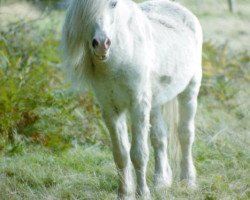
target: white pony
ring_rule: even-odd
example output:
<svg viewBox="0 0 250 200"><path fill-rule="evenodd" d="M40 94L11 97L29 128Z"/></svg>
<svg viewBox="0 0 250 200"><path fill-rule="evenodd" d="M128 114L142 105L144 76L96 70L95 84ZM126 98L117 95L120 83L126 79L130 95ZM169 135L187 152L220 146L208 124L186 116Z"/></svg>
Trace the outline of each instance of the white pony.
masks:
<svg viewBox="0 0 250 200"><path fill-rule="evenodd" d="M182 154L180 166L181 172L181 179L185 180L189 186L195 186L196 174L192 156L192 146L194 139L194 121L197 105L197 97L200 86L202 73L201 69L202 31L200 25L196 17L189 11L178 4L165 0L147 1L138 5L130 0L72 0L66 16L63 32L63 46L68 69L78 76L80 81L85 80L91 86L100 105L105 123L109 130L112 142L114 160L118 170L119 180L118 199L134 199L134 187L132 173L132 163L135 169L137 184L136 194L145 199L150 198L150 192L146 182L146 171L149 155L148 138L150 133L151 142L154 148L155 160L155 168L154 183L156 187L165 187L170 185L172 181L172 174L167 155L167 145L168 135L162 115L162 106L177 96L179 107L179 113L178 136ZM131 145L128 136L127 119L130 116L132 134Z"/></svg>

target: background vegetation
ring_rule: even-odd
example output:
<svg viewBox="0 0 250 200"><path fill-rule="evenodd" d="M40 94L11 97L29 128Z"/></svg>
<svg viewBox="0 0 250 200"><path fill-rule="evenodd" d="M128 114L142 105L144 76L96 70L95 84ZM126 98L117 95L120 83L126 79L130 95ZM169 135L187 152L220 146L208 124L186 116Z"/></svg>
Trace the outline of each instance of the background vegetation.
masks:
<svg viewBox="0 0 250 200"><path fill-rule="evenodd" d="M116 199L117 178L110 148L109 138L105 127L102 122L99 109L95 102L91 93L78 94L71 91L70 84L66 82L61 69L62 60L60 56L60 32L63 19L63 11L43 12L29 4L19 2L17 6L3 4L0 8L0 199ZM250 65L249 37L248 32L250 12L250 3L244 0L238 0L238 12L234 14L228 12L226 1L219 5L213 0L204 1L195 0L187 1L180 1L196 13L200 19L205 33L205 39L203 57L203 68L204 76L199 101L199 107L196 122L197 130L194 151L195 162L198 174L199 188L195 191L188 191L182 184L177 182L168 190L152 194L155 199L204 199L208 200L223 199L250 199L250 139L249 131ZM148 181L152 187L153 159L150 159ZM11 7L12 14L19 14L12 18L8 13ZM36 13L29 16L31 11Z"/></svg>

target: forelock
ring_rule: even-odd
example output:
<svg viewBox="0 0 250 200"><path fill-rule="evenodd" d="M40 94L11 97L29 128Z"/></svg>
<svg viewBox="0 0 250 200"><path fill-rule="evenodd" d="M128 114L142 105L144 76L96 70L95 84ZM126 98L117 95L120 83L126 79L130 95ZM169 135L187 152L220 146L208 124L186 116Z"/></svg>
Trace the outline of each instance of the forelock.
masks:
<svg viewBox="0 0 250 200"><path fill-rule="evenodd" d="M72 0L68 11L71 16L71 22L72 24L76 23L75 26L80 26L82 30L85 31L89 31L90 24L91 25L93 25L100 16L109 0Z"/></svg>

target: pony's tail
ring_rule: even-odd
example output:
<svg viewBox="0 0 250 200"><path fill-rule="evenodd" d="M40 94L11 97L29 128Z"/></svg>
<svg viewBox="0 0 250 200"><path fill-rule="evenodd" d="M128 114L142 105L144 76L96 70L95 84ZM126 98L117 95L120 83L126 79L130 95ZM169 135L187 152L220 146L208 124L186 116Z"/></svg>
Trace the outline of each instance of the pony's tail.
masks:
<svg viewBox="0 0 250 200"><path fill-rule="evenodd" d="M179 111L178 106L178 102L177 98L175 98L169 102L164 106L163 115L164 119L167 123L168 127L168 156L170 163L170 164L172 171L173 177L175 180L178 179L178 178L180 174L180 162L181 154L179 141L178 136L178 122L179 114L178 116Z"/></svg>

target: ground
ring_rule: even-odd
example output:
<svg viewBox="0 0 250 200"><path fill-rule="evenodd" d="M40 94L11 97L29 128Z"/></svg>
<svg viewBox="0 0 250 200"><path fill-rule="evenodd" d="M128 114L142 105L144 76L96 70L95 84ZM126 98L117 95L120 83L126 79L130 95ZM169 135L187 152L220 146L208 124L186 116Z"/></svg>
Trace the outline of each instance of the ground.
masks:
<svg viewBox="0 0 250 200"><path fill-rule="evenodd" d="M60 32L64 11L54 11L50 13L45 13L27 3L22 3L0 7L0 144L0 199L51 200L58 199L82 199L105 200L116 199L117 186L117 177L110 147L110 143L107 131L102 122L98 107L94 102L91 93L80 95L72 93L65 82L60 68L62 61L60 57ZM196 121L196 138L193 150L198 177L198 188L194 191L189 190L181 183L175 180L172 187L165 191L152 192L153 198L157 200L166 199L218 200L240 199L245 200L250 199L250 123L249 85L250 79L250 28L249 20L250 14L250 3L246 0L238 0L238 10L236 14L229 13L226 0L219 2L212 0L179 0L193 11L199 18L203 27L205 41L203 56L203 78ZM152 190L153 160L152 151L148 169L148 182ZM16 17L6 17L7 11ZM17 22L16 18L20 18L22 22Z"/></svg>
<svg viewBox="0 0 250 200"><path fill-rule="evenodd" d="M249 44L250 42L250 24L249 20L250 14L250 3L246 0L236 0L237 4L237 9L236 13L230 13L228 6L228 0L221 0L220 2L213 0L206 0L206 2L199 0L179 0L179 2L191 9L198 16L203 28L204 36L204 40L210 40L218 42L223 43L227 42L231 48L236 49L246 49L250 50Z"/></svg>

